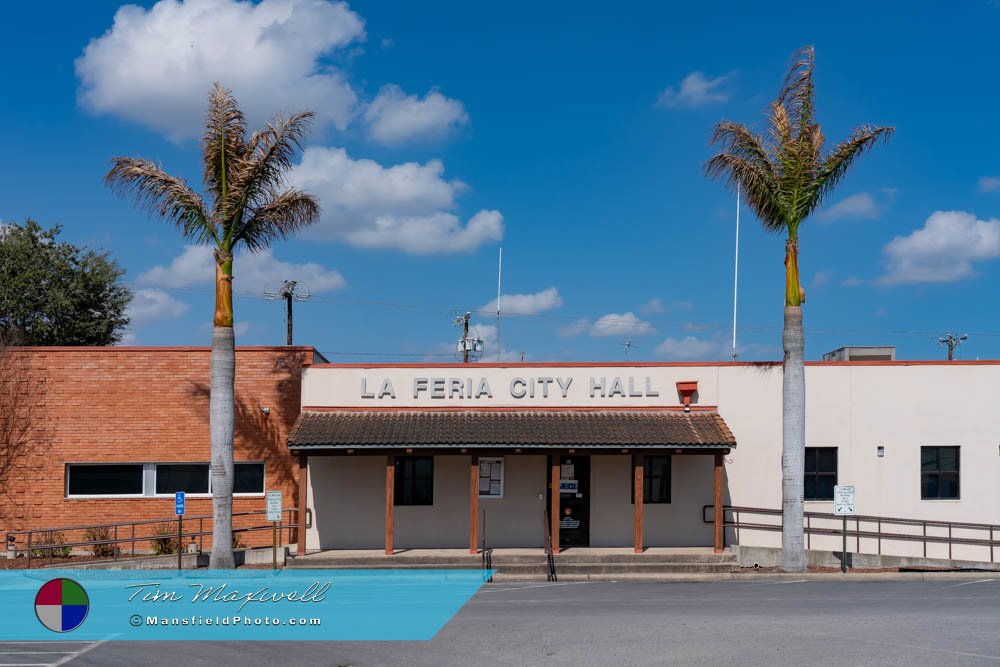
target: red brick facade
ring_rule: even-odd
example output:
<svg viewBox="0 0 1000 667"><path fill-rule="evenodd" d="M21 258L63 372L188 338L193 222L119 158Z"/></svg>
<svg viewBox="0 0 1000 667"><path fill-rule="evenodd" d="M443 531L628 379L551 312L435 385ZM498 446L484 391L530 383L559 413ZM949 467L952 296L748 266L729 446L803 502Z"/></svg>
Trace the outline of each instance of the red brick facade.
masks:
<svg viewBox="0 0 1000 667"><path fill-rule="evenodd" d="M174 519L173 497L88 499L66 497L66 463L127 463L208 462L210 458L209 419L209 348L24 348L32 373L45 384L32 418L37 427L31 451L23 456L0 500L0 529L7 531L155 519ZM302 366L313 363L314 351L306 347L237 348L236 350L236 426L234 457L237 462L265 462L265 490L282 490L284 508L297 508L297 462L286 448L287 433L299 413ZM264 495L234 498L234 513L265 509ZM188 498L186 516L212 515L211 498ZM243 541L249 546L271 543L270 530L245 534ZM247 519L234 519L236 528L248 525ZM262 515L251 519L257 526L266 523ZM149 548L145 541L137 545L138 552ZM67 541L82 538L78 535L66 535ZM204 548L209 549L211 539L204 537Z"/></svg>

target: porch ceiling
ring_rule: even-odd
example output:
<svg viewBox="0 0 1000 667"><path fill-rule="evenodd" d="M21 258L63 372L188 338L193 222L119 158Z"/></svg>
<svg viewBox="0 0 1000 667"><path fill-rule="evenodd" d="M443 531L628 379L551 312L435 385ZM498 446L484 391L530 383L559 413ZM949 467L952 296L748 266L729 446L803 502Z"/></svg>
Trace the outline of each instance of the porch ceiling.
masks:
<svg viewBox="0 0 1000 667"><path fill-rule="evenodd" d="M288 445L292 450L325 449L411 447L545 448L558 447L591 448L664 448L716 449L735 447L736 441L722 417L715 411L703 410L684 412L675 410L539 411L420 411L414 410L384 411L305 411L300 415L289 436Z"/></svg>

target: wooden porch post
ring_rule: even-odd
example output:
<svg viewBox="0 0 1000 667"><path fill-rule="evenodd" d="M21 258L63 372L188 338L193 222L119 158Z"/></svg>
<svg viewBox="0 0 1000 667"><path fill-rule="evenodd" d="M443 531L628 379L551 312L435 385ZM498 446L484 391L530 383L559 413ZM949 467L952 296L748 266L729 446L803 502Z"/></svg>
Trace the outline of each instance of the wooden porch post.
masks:
<svg viewBox="0 0 1000 667"><path fill-rule="evenodd" d="M724 548L724 524L723 501L723 454L715 454L714 477L714 549L715 553L721 553Z"/></svg>
<svg viewBox="0 0 1000 667"><path fill-rule="evenodd" d="M550 520L551 542L553 554L558 554L560 551L559 538L559 530L560 518L559 514L560 502L560 472L561 468L559 455L553 454L551 458L551 466L550 481L551 485L550 504Z"/></svg>
<svg viewBox="0 0 1000 667"><path fill-rule="evenodd" d="M394 555L394 549L393 543L394 535L394 503L395 471L395 455L387 455L386 460L386 466L385 479L386 483L385 494L386 501L385 512L385 555Z"/></svg>
<svg viewBox="0 0 1000 667"><path fill-rule="evenodd" d="M638 554L644 552L643 526L644 464L643 455L636 455L633 457L634 479L633 493L634 505L634 552Z"/></svg>
<svg viewBox="0 0 1000 667"><path fill-rule="evenodd" d="M298 487L297 492L298 496L297 527L297 556L304 556L306 551L306 522L308 503L308 458L306 454L299 454L298 461Z"/></svg>
<svg viewBox="0 0 1000 667"><path fill-rule="evenodd" d="M478 554L478 493L479 471L479 456L472 453L471 458L470 470L470 554Z"/></svg>

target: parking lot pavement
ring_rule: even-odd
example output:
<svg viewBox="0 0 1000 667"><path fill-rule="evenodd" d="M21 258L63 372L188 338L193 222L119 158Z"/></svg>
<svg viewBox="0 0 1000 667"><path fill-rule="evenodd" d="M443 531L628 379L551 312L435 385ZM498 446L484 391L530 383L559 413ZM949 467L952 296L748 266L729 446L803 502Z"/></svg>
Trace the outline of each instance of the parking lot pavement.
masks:
<svg viewBox="0 0 1000 667"><path fill-rule="evenodd" d="M144 642L108 642L64 661L74 667L135 664L198 667L277 665L660 665L669 664L722 665L878 664L883 665L996 664L1000 662L1000 579L882 582L864 581L835 582L795 580L701 583L555 583L493 584L485 587L429 642Z"/></svg>
<svg viewBox="0 0 1000 667"><path fill-rule="evenodd" d="M31 642L0 641L0 667L55 667L67 664L97 647L104 642L84 642L62 641L53 641Z"/></svg>

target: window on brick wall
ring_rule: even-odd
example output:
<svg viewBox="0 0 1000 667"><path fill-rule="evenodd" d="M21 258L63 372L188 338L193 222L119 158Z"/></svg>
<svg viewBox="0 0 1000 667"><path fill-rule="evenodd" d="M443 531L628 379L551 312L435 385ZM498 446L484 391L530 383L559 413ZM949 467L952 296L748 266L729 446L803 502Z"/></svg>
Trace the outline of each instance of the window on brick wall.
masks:
<svg viewBox="0 0 1000 667"><path fill-rule="evenodd" d="M236 463L235 466L234 494L260 494L264 493L264 463Z"/></svg>
<svg viewBox="0 0 1000 667"><path fill-rule="evenodd" d="M144 466L140 464L68 464L66 470L68 495L84 496L99 495L144 495Z"/></svg>
<svg viewBox="0 0 1000 667"><path fill-rule="evenodd" d="M160 495L171 495L177 492L183 492L191 494L209 494L209 464L155 464L155 494Z"/></svg>
<svg viewBox="0 0 1000 667"><path fill-rule="evenodd" d="M66 465L66 484L67 496L172 496L177 490L194 495L209 495L211 491L210 468L209 463L124 463L104 464L75 463ZM259 495L265 492L264 464L255 462L237 462L234 466L234 495Z"/></svg>

